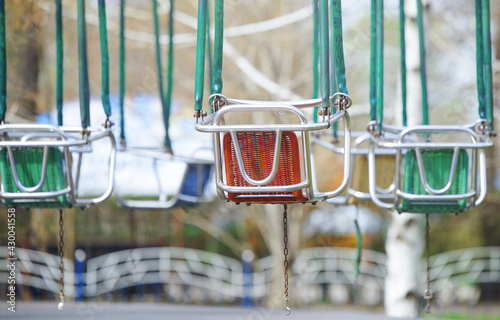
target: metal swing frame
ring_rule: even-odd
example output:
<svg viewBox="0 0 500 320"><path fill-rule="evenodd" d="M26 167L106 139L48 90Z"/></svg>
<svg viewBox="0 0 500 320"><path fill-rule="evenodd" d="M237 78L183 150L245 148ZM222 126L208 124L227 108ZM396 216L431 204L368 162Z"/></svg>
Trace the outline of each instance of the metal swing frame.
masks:
<svg viewBox="0 0 500 320"><path fill-rule="evenodd" d="M7 205L5 200L13 200L13 204L8 205L28 205L25 203L41 204L43 199L54 199L64 195L70 203L65 205L80 207L85 207L102 202L109 197L113 189L113 180L115 165L116 143L110 128L112 124L108 117L111 113L109 103L109 73L107 41L107 34L105 22L105 6L104 1L99 1L100 24L99 22L103 70L103 106L107 117L103 128L90 128L89 98L85 19L85 2L79 0L78 5L78 34L80 77L80 108L82 120L82 127L62 127L62 91L63 87L62 66L63 39L62 34L62 5L60 1L56 1L56 58L57 62L56 93L59 126L36 124L4 124L6 105L2 100L0 132L0 148L7 148L7 155L10 167L13 183L20 192L7 192L3 179L0 189L0 201L3 205ZM91 198L78 197L78 188L80 181L83 154L92 152L92 143L102 139L109 139L110 145L110 154L108 164L107 188L101 195ZM40 169L40 180L33 186L26 186L20 180L17 168L17 164L14 154L14 149L43 149L42 161ZM51 180L47 173L49 165L49 151L55 148L61 153L62 165L65 186L58 190L42 191L46 182ZM76 170L73 174L72 153L77 156ZM4 35L1 40L4 50L0 53L6 61ZM1 20L5 23L4 8L2 8ZM2 77L6 77L6 73L3 67ZM57 201L54 206L58 208Z"/></svg>
<svg viewBox="0 0 500 320"><path fill-rule="evenodd" d="M350 152L344 152L343 180L339 187L332 191L322 192L315 191L316 179L313 173L310 148L309 132L316 132L328 128L337 121L344 121L344 133L348 138L350 134L350 119L345 106L339 108L335 114L325 117L324 121L317 123L309 123L300 108L321 106L321 99L314 99L302 101L274 102L231 99L218 95L219 99L224 100L224 105L208 117L201 119L195 126L196 130L213 134L214 140L215 175L217 190L219 199L229 201L228 193L258 193L260 197L277 197L273 194L267 195L262 193L281 193L302 190L308 202L315 202L325 200L339 195L347 188L350 178ZM251 150L241 150L238 143L237 134L241 132L271 132L277 133L273 153L272 170L266 178L261 180L254 180L246 173L242 152L251 152ZM300 170L304 175L299 183L289 185L267 186L276 176L279 164L279 155L281 147L281 136L284 131L290 131L301 134L300 143L302 149L300 153ZM224 115L239 112L275 112L288 113L294 115L300 123L294 124L270 124L226 125L224 121ZM227 183L224 171L225 162L222 138L225 133L230 133L233 142L239 169L242 177L250 186L231 186ZM345 139L344 150L350 150L350 139ZM242 203L252 203L251 199L242 199ZM332 96L333 101L340 94Z"/></svg>
<svg viewBox="0 0 500 320"><path fill-rule="evenodd" d="M162 210L180 206L187 207L210 201L209 197L206 193L206 188L213 174L213 161L197 158L194 154L190 157L174 155L171 152L170 139L168 135L168 127L169 117L167 104L170 104L170 96L172 88L173 70L173 1L171 5L169 24L168 30L170 39L168 57L166 95L164 93L161 62L161 51L159 39L159 21L157 11L157 4L153 1L153 24L155 36L156 58L158 77L158 85L163 108L163 113L166 133L165 140L165 144L163 148L152 148L130 147L126 146L125 140L124 117L123 105L125 89L125 70L124 59L125 55L124 18L125 5L123 1L120 8L120 105L122 117L121 122L121 137L122 147L119 151L127 154L152 160L154 175L158 185L158 191L153 197L156 199L142 200L127 198L119 194L117 189L114 194L119 205L127 209ZM159 168L161 162L175 162L173 161L183 162L185 166L181 182L174 195L168 195L162 184L163 179L160 175ZM201 196L194 196L183 193L183 188L188 178L190 178L189 172L193 167L197 168L196 180L197 182L197 193ZM204 181L204 166L210 166L208 174L208 178ZM202 150L198 149L195 152Z"/></svg>
<svg viewBox="0 0 500 320"><path fill-rule="evenodd" d="M489 93L485 86L491 83L491 78L488 79L488 60L490 45L489 23L483 26L482 15L489 15L489 0L484 1L476 0L476 28L479 108L480 118L475 123L462 125L428 125L427 92L425 74L425 49L423 38L422 3L417 0L417 19L420 37L420 50L424 125L401 128L382 124L382 110L383 101L377 97L377 112L373 114L372 121L367 128L370 133L371 141L368 155L369 175L369 188L372 201L379 207L400 212L405 211L404 200L411 206L425 206L410 212L425 213L432 213L431 206L447 206L451 204L461 208L459 203L464 201L463 210L468 210L478 205L484 200L487 190L486 158L484 149L493 146L490 136L494 136L492 110L487 110ZM376 186L376 178L375 159L376 153L375 146L380 150L396 151L396 164L393 189L394 199L389 202L381 197ZM425 166L422 153L438 154L444 150L452 150L448 175L444 172L443 181L439 181L443 186L433 186L429 183L426 173L429 169ZM402 163L409 157L409 150L416 159L419 182L426 194L416 194L404 189L403 183L405 178L413 179L406 170L406 165ZM404 8L400 8L402 69L403 99L403 121L406 126L405 81ZM465 190L459 192L451 191L455 180L460 153L467 156L466 163L461 169L465 175L465 181L460 181L456 186ZM464 137L460 142L432 142L430 138L434 135L449 135L460 134ZM377 68L383 67L382 55L384 42L379 39L377 43ZM383 77L383 71L377 70L377 90L382 89ZM395 141L384 141L383 136L386 132L396 136ZM380 7L377 13L379 24L383 19L382 11ZM379 26L376 37L383 37L383 29ZM452 212L448 209L442 212ZM372 19L376 14L372 12Z"/></svg>
<svg viewBox="0 0 500 320"><path fill-rule="evenodd" d="M373 137L369 150L369 185L371 198L376 205L383 208L394 210L399 210L399 206L403 199L411 201L424 203L444 201L452 201L467 200L466 208L470 209L478 205L484 200L487 188L486 161L484 148L490 147L494 144L478 129L484 121L480 120L475 124L450 126L446 125L423 125L396 129L400 132L395 142L386 142ZM390 150L396 150L396 164L394 186L394 202L386 202L376 193L375 146L381 149ZM454 150L448 177L445 186L438 189L434 186L431 186L427 180L425 172L426 169L421 155L422 151L439 150L447 149ZM428 194L424 195L407 193L403 189L402 184L405 173L403 162L408 150L415 150L418 167L420 182ZM467 171L467 193L447 194L451 189L454 180L458 159L459 150L466 150L470 160ZM411 141L412 137L433 134L449 134L452 133L464 133L470 141L466 142L421 142ZM394 126L389 129L395 130Z"/></svg>
<svg viewBox="0 0 500 320"><path fill-rule="evenodd" d="M338 196L346 189L350 180L351 165L350 152L351 138L345 140L344 151L343 181L335 190L323 192L316 190L316 178L312 161L311 144L309 134L326 129L338 121L343 121L345 137L350 137L350 120L347 110L352 103L345 86L345 69L342 43L341 12L340 3L332 3L331 9L337 20L338 27L334 28L339 82L343 83L336 94L331 93L328 61L329 57L328 2L323 0L318 3L313 2L317 10L321 6L321 44L322 98L298 101L261 101L232 99L222 95L223 5L223 1L217 1L215 8L215 21L214 70L212 80L211 96L208 100L214 112L210 116L202 109L203 103L204 57L207 28L207 1L200 1L198 15L197 64L195 95L195 106L196 130L213 134L215 167L215 179L219 199L241 203L272 203L317 202ZM270 167L269 172L259 172L263 177L251 177L245 166L244 157L251 162L259 162L263 159L252 150L243 150L239 143L238 134L253 133L261 133L262 139L266 139L265 132L270 132L274 140L274 148L266 146L265 165ZM224 116L241 112L276 112L293 116L297 123L277 124L273 123L261 124L244 124L228 125ZM295 168L291 168L280 162L282 147L282 137L285 132L293 132L295 137L300 136L295 147L295 141L284 157L292 159ZM309 122L301 109L321 107L322 121L317 123ZM228 170L228 163L238 168L241 182L229 182L224 170ZM223 138L227 133L231 138L232 148L229 153L234 152L234 159L226 159ZM274 179L282 175L283 179ZM297 159L299 163L295 166Z"/></svg>
<svg viewBox="0 0 500 320"><path fill-rule="evenodd" d="M0 198L4 199L37 201L43 199L52 199L62 195L67 196L72 205L76 207L85 207L103 202L109 197L113 189L113 180L115 165L116 149L114 136L110 129L85 129L74 127L58 127L51 125L21 124L2 124L0 128L0 135L4 138L0 142L0 148L7 148L13 179L20 192L6 192L3 181L0 190ZM102 194L93 198L82 198L78 196L78 192L83 154L92 152L92 143L102 139L109 139L111 150L108 163L109 167L106 191ZM34 186L25 186L20 182L16 166L16 161L12 150L16 148L44 148L44 153L40 181ZM63 156L63 167L66 185L64 189L42 192L38 192L47 180L48 154L49 148L58 148ZM77 155L76 170L73 174L72 153ZM2 200L3 205L5 200Z"/></svg>
<svg viewBox="0 0 500 320"><path fill-rule="evenodd" d="M370 151L371 137L368 132L352 132L349 138L353 139L351 143L352 147L350 151L351 155L350 174L351 178L345 191L345 194L327 200L329 203L341 205L346 205L355 201L364 202L362 203L373 201L370 192L365 192L358 190L354 183L353 177L355 176L356 161L358 161L360 157L364 157L368 160ZM344 154L344 149L339 146L339 142L328 142L321 138L321 136L314 135L311 140L312 146L317 145L327 150L329 150L337 154ZM376 195L377 197L383 200L390 200L394 199L395 182L393 181L389 186L385 188L375 184ZM385 156L396 156L396 150L377 148L374 151L375 160ZM337 139L347 139L341 130ZM394 137L390 136L391 141ZM364 146L369 143L368 147Z"/></svg>
<svg viewBox="0 0 500 320"><path fill-rule="evenodd" d="M206 188L213 174L213 161L209 160L197 159L193 157L184 157L171 155L167 153L154 150L155 149L133 148L127 148L126 152L135 156L145 158L151 159L156 181L158 185L157 199L145 200L128 199L121 195L115 190L114 195L119 205L128 209L151 210L164 210L180 206L185 206L187 207L211 201L210 198L206 193ZM174 195L169 195L163 187L162 180L158 167L161 162L172 162L179 161L186 165L183 172L181 182ZM197 189L200 196L199 197L183 194L182 190L188 176L189 169L193 167L197 167ZM208 175L208 179L204 181L203 166L211 166Z"/></svg>

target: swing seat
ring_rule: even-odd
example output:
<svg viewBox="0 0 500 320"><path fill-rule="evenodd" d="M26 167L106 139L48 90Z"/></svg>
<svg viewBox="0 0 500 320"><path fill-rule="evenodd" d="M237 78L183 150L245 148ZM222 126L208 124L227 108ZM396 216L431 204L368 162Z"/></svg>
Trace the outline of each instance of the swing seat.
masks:
<svg viewBox="0 0 500 320"><path fill-rule="evenodd" d="M432 150L422 150L421 153L425 171L425 175L429 185L433 188L442 188L448 183L454 150L450 149L434 149ZM468 199L452 200L424 201L410 200L403 198L398 208L398 212L425 213L457 213L466 210ZM417 155L415 149L410 149L406 154L404 164L404 173L403 190L405 193L417 195L431 195L425 190L420 178L417 160ZM461 149L458 154L456 169L453 182L450 189L444 194L453 194L455 195L466 194L468 190L468 154L466 150Z"/></svg>
<svg viewBox="0 0 500 320"><path fill-rule="evenodd" d="M237 133L238 140L245 169L249 177L255 180L260 180L264 179L270 175L272 169L276 136L276 132L243 132ZM299 146L296 134L292 131L283 131L281 139L281 146L279 156L279 163L276 176L267 186L284 186L297 184L301 182L301 175L299 151ZM308 200L303 194L302 190L287 192L264 192L234 193L228 192L227 198L231 201L238 203L276 203L280 204L284 203L305 202ZM223 140L224 160L227 185L240 187L251 186L242 176L237 160L236 152L230 133L225 133Z"/></svg>
<svg viewBox="0 0 500 320"><path fill-rule="evenodd" d="M371 198L369 192L369 183L368 156L363 154L357 154L354 158L354 171L351 185L348 191L352 196L348 199L348 204L370 204ZM380 154L375 157L375 165L376 169L379 174L376 174L376 185L378 186L390 188L390 187L394 180L395 155ZM382 194L378 194L381 199L384 195ZM386 194L390 196L390 193Z"/></svg>
<svg viewBox="0 0 500 320"><path fill-rule="evenodd" d="M178 205L184 207L192 207L198 205L200 201L204 196L206 188L210 179L213 168L213 164L188 163L186 171L184 178L182 182L182 186L178 198Z"/></svg>
<svg viewBox="0 0 500 320"><path fill-rule="evenodd" d="M162 152L152 151L148 149L129 148L126 153L130 156L144 158L152 160L153 168L158 187L156 191L149 195L135 196L128 195L124 196L120 194L119 190L115 190L115 196L117 201L120 206L130 209L155 210L164 210L179 207L185 208L194 207L207 202L208 198L206 194L206 189L212 176L213 168L213 162L205 160L192 158L176 157ZM176 187L174 194L170 194L165 188L167 183L172 183L172 179L168 172L164 172L160 169L175 164L181 161L184 166L182 170L182 177ZM145 178L138 175L136 178ZM136 186L140 189L140 186Z"/></svg>
<svg viewBox="0 0 500 320"><path fill-rule="evenodd" d="M34 186L39 183L42 175L44 148L12 148L16 167L20 183L25 186L30 187ZM56 147L48 147L48 154L45 180L41 188L32 194L43 192L55 192L63 190L67 187L65 176L62 152ZM64 208L71 207L72 204L67 195L61 195L48 198L4 198L3 201L6 206L20 206L28 208ZM7 148L2 148L0 151L0 169L3 193L18 193L22 192L18 187L15 181Z"/></svg>

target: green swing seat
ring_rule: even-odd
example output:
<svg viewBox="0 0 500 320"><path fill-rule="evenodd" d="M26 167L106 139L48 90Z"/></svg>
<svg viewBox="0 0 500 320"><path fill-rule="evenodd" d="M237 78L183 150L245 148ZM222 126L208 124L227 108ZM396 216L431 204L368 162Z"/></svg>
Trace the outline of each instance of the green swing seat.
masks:
<svg viewBox="0 0 500 320"><path fill-rule="evenodd" d="M12 148L19 180L24 186L31 187L39 183L42 175L44 148ZM58 147L49 147L45 180L41 188L32 193L61 191L67 187L62 153ZM67 195L61 195L48 198L5 198L3 203L7 206L19 206L29 208L62 208L71 207L72 204ZM8 193L19 193L21 191L16 184L13 174L7 148L2 148L0 151L0 169L3 192Z"/></svg>
<svg viewBox="0 0 500 320"><path fill-rule="evenodd" d="M425 175L429 186L436 189L444 187L448 183L454 150L450 149L435 149L433 150L422 150L421 153L425 171ZM468 199L454 200L437 200L433 201L425 200L411 200L403 198L398 208L398 212L423 213L457 213L466 210ZM413 148L406 153L404 164L404 171L403 192L415 195L430 195L424 188L420 178L416 152ZM468 154L466 150L461 149L458 154L456 169L453 182L450 189L445 194L465 194L468 190Z"/></svg>

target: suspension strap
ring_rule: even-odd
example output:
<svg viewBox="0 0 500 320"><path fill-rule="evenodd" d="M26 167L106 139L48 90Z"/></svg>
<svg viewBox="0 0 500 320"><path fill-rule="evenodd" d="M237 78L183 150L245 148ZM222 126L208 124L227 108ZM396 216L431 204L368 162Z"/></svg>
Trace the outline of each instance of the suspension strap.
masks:
<svg viewBox="0 0 500 320"><path fill-rule="evenodd" d="M120 11L119 34L119 96L120 118L120 138L122 146L125 146L125 131L124 108L125 88L126 83L125 64L126 57L125 52L125 13L124 15L125 8L125 4L126 0L121 0L120 5Z"/></svg>
<svg viewBox="0 0 500 320"><path fill-rule="evenodd" d="M171 142L169 136L169 124L170 102L165 94L165 90L163 81L161 51L160 42L159 21L157 9L157 0L152 0L153 19L153 23L155 39L155 49L157 73L158 84L158 88L160 99L162 105L164 126L166 131L164 144L167 152L172 153ZM170 63L174 57L168 57L167 76L167 85L166 92L172 89L167 87L172 85L171 77L172 67ZM170 54L170 49L173 48L172 42L173 40L170 35L171 29L171 25L173 10L173 0L170 0L170 7L169 36L170 36L169 43L169 56Z"/></svg>
<svg viewBox="0 0 500 320"><path fill-rule="evenodd" d="M86 26L85 17L85 0L78 0L78 40L79 62L79 95L80 103L81 123L83 128L85 129L90 126L90 103L89 80L88 69L87 46Z"/></svg>
<svg viewBox="0 0 500 320"><path fill-rule="evenodd" d="M384 0L371 0L371 24L370 29L371 31L370 44L370 114L371 120L376 122L377 126L376 130L379 134L382 130L384 98L383 96L384 68L384 19L383 14L384 4Z"/></svg>
<svg viewBox="0 0 500 320"><path fill-rule="evenodd" d="M362 252L362 236L358 220L359 216L359 208L356 204L356 213L354 221L355 226L356 238L356 256L355 273L354 288L357 289L359 284L358 282L360 274L360 268Z"/></svg>
<svg viewBox="0 0 500 320"><path fill-rule="evenodd" d="M341 1L332 1L333 22L334 28L334 35L335 55L336 75L337 79L338 91L342 93L348 94L347 86L346 81L346 74L344 57L343 42L342 14Z"/></svg>
<svg viewBox="0 0 500 320"><path fill-rule="evenodd" d="M109 96L109 54L108 45L107 30L106 13L105 0L98 0L99 24L100 41L101 53L101 79L102 87L101 98L103 106L104 111L108 118L111 114L111 108Z"/></svg>
<svg viewBox="0 0 500 320"><path fill-rule="evenodd" d="M313 30L312 53L312 93L311 97L314 99L318 98L319 84L319 71L318 67L319 61L319 11L319 0L312 0L313 8ZM318 113L319 107L314 107L313 115L313 119L314 123L318 123Z"/></svg>
<svg viewBox="0 0 500 320"><path fill-rule="evenodd" d="M480 119L486 119L488 123L488 131L493 132L493 107L492 84L491 50L490 17L489 0L475 0L476 20L476 39L477 81L478 99L479 105L478 110Z"/></svg>
<svg viewBox="0 0 500 320"><path fill-rule="evenodd" d="M376 121L377 110L376 97L376 72L377 68L376 61L377 56L376 47L377 41L377 23L376 19L377 7L377 0L371 0L370 33L370 107L370 118L372 121Z"/></svg>
<svg viewBox="0 0 500 320"><path fill-rule="evenodd" d="M420 65L421 84L422 96L422 125L429 125L428 108L428 101L426 73L426 54L424 34L423 17L422 0L417 0L417 23L419 38L419 43Z"/></svg>
<svg viewBox="0 0 500 320"><path fill-rule="evenodd" d="M61 208L59 211L59 260L60 276L59 293L60 297L60 301L58 305L58 310L63 310L64 308L65 299L64 292L64 232L63 211Z"/></svg>
<svg viewBox="0 0 500 320"><path fill-rule="evenodd" d="M384 36L384 15L383 17L384 0L377 0L377 11L376 18L377 30L376 53L377 51L376 63L377 67L376 72L376 90L377 112L377 118L376 118L378 126L377 130L380 132L382 131L383 114L384 100L384 84L383 86L384 78Z"/></svg>
<svg viewBox="0 0 500 320"><path fill-rule="evenodd" d="M429 254L430 236L429 215L430 214L426 214L425 238L426 252L426 289L424 292L424 298L426 301L425 311L430 314L430 304L432 297L433 299L433 294L430 288L430 258Z"/></svg>
<svg viewBox="0 0 500 320"><path fill-rule="evenodd" d="M7 106L6 102L7 90L7 66L6 43L5 15L5 0L0 0L0 123L4 123L6 114Z"/></svg>
<svg viewBox="0 0 500 320"><path fill-rule="evenodd" d="M322 105L324 112L330 107L330 85L329 68L330 70L329 61L329 34L328 29L329 25L328 20L329 20L328 13L328 0L319 0L319 14L320 26L319 30L320 44L319 42L320 50L319 58L320 64L321 90Z"/></svg>
<svg viewBox="0 0 500 320"><path fill-rule="evenodd" d="M215 0L215 18L214 25L215 23L214 44L214 58L212 78L212 93L216 93L221 94L223 85L222 78L223 50L223 40L224 18L224 0Z"/></svg>
<svg viewBox="0 0 500 320"><path fill-rule="evenodd" d="M288 291L288 242L287 219L287 204L284 204L283 220L284 232L284 287L284 312L286 316L290 315L291 311L291 310L288 305L289 298Z"/></svg>
<svg viewBox="0 0 500 320"><path fill-rule="evenodd" d="M198 14L196 58L195 88L195 110L198 115L202 111L204 91L205 63L205 58L206 42L208 30L207 25L207 0L199 0L198 5Z"/></svg>
<svg viewBox="0 0 500 320"><path fill-rule="evenodd" d="M169 131L170 115L171 103L172 97L173 77L174 55L174 40L173 42L174 34L173 20L174 12L174 0L170 0L170 6L168 26L168 30L169 42L167 58L167 71L166 75L167 77L166 82L167 80L165 91L165 108L163 111L164 124L166 132L165 139L165 147L172 153L171 142L168 132Z"/></svg>
<svg viewBox="0 0 500 320"><path fill-rule="evenodd" d="M400 65L401 73L400 71L401 81L401 87L402 109L402 118L403 126L407 127L407 95L406 64L406 57L405 34L405 19L404 0L399 0L399 23L400 29L399 27L400 41Z"/></svg>
<svg viewBox="0 0 500 320"><path fill-rule="evenodd" d="M210 32L210 4L211 3L207 2L206 23L207 28L206 29L206 37L207 41L206 42L207 46L206 55L206 60L208 67L208 73L210 76L213 72L213 59L211 39ZM210 89L210 93L213 94L212 90L213 86L212 79L211 77L208 77L208 81L209 81L208 85Z"/></svg>
<svg viewBox="0 0 500 320"><path fill-rule="evenodd" d="M55 14L56 18L56 103L58 119L58 125L61 126L63 125L63 69L64 71L63 60L64 55L63 46L63 30L62 7L62 0L55 0L56 12Z"/></svg>

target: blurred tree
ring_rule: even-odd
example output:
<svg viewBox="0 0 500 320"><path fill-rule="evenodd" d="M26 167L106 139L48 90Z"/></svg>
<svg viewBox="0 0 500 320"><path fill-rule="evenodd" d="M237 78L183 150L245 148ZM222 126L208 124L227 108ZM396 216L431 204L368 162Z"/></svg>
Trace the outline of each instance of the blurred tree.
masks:
<svg viewBox="0 0 500 320"><path fill-rule="evenodd" d="M41 10L35 1L15 0L6 1L6 27L8 75L8 100L9 111L7 121L15 117L15 122L22 122L19 118L29 120L34 120L37 112L38 75L40 66L41 50L43 43L43 38L40 30L46 23L46 13Z"/></svg>

